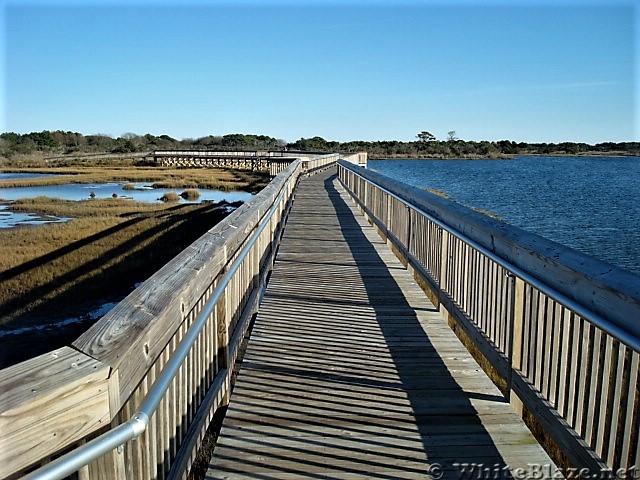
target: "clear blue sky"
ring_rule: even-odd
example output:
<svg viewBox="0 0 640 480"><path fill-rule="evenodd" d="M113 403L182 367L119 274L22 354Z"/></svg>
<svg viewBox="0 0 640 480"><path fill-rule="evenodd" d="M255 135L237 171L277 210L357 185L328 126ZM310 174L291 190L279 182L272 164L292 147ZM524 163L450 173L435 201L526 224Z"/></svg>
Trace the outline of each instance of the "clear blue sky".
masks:
<svg viewBox="0 0 640 480"><path fill-rule="evenodd" d="M193 0L186 6L175 1L97 1L40 1L5 2L3 13L2 77L3 131L71 130L86 134L105 133L116 137L126 132L164 134L179 138L236 133L264 134L289 141L318 135L330 140L411 140L424 129L443 139L451 129L466 140L567 141L638 141L636 85L638 8L634 0L422 1L252 1L221 2Z"/></svg>

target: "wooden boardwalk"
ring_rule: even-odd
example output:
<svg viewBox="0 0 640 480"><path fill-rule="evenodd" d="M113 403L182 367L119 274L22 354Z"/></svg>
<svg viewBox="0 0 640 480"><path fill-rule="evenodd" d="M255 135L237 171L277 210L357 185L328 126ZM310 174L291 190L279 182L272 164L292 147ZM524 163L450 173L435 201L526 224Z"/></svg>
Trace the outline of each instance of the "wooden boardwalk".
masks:
<svg viewBox="0 0 640 480"><path fill-rule="evenodd" d="M438 463L445 478L510 478L510 473L495 470L508 466L516 478L526 478L520 469L535 470L552 462L440 316L407 271L353 205L330 172L303 180L297 194L264 301L263 299L206 479L362 478L387 479L440 477ZM482 464L486 470L482 477L465 464Z"/></svg>

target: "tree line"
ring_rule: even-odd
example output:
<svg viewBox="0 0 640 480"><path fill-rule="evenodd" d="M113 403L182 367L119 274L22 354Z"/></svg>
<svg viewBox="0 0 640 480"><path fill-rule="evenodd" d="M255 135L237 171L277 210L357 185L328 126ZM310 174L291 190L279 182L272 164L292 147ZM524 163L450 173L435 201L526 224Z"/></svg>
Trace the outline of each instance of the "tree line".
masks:
<svg viewBox="0 0 640 480"><path fill-rule="evenodd" d="M64 154L93 153L125 153L146 152L154 150L179 149L219 149L224 150L259 149L283 149L288 142L263 135L232 134L221 136L207 136L195 139L185 139L179 140L166 135L155 136L151 134L139 135L132 133L128 133L116 138L104 134L88 135L67 131L46 131L19 134L11 132L0 134L0 153L7 158L15 154L27 154L37 152L42 152L53 155Z"/></svg>
<svg viewBox="0 0 640 480"><path fill-rule="evenodd" d="M439 140L427 130L417 133L415 141L386 140L382 141L354 141L342 142L326 140L319 135L290 142L265 135L243 134L211 135L198 138L176 139L166 135L157 136L150 134L140 135L128 133L116 138L106 135L84 135L74 131L45 131L23 134L9 132L0 134L0 155L9 158L17 154L43 153L47 155L99 153L129 153L171 149L264 150L342 151L347 152L366 151L371 158L499 158L514 155L555 155L604 154L640 155L640 142L608 142L593 144L569 142L553 143L530 143L507 140L495 141L469 141L458 138L455 131L448 132L446 139Z"/></svg>

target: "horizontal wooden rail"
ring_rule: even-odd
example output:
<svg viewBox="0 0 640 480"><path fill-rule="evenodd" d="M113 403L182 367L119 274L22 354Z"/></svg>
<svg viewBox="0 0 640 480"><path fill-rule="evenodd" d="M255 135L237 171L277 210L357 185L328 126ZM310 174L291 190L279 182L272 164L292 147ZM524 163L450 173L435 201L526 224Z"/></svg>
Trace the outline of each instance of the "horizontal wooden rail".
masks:
<svg viewBox="0 0 640 480"><path fill-rule="evenodd" d="M309 165L313 165L334 163L339 158L366 167L367 159L366 152L349 153L345 154L291 151L261 151L257 150L243 151L178 150L173 151L155 151L150 155L159 165L174 167L206 167L229 168L257 171L268 171L273 177L279 173L296 160L300 160L305 171Z"/></svg>
<svg viewBox="0 0 640 480"><path fill-rule="evenodd" d="M144 158L150 153L148 152L132 152L128 153L105 153L81 154L82 153L62 155L51 157L45 157L45 162L48 163L60 161L75 160L128 160Z"/></svg>
<svg viewBox="0 0 640 480"><path fill-rule="evenodd" d="M342 182L380 232L386 238L450 321L480 355L496 381L518 410L526 409L574 467L587 468L592 471L628 469L640 463L640 376L638 347L640 340L640 277L520 229L478 213L451 201L369 171L341 162L337 171Z"/></svg>
<svg viewBox="0 0 640 480"><path fill-rule="evenodd" d="M239 265L205 320L190 349L148 420L148 425L139 437L92 461L79 471L79 478L132 479L184 478L215 411L227 403L230 392L230 375L249 321L256 310L270 270L289 206L299 177L309 171L325 167L338 158L334 155L311 159L305 167L301 161L293 162L264 189L182 252L117 305L70 346L0 371L0 478L17 478L125 423L150 400L145 400L230 266L235 262ZM273 213L256 239L250 240L268 212ZM238 255L250 241L254 242L240 260Z"/></svg>

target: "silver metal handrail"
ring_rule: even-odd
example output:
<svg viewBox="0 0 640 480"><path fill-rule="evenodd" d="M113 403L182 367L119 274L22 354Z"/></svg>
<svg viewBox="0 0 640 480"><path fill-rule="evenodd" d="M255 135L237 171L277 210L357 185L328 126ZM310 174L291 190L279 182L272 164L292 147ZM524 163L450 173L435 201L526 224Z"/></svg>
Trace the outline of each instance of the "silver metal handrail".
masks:
<svg viewBox="0 0 640 480"><path fill-rule="evenodd" d="M433 216L369 179L361 175L344 162L339 162L339 165L365 181L374 185L382 191L424 216L444 230L458 238L497 263L506 270L539 290L546 295L567 307L581 317L614 337L618 340L636 351L640 352L640 338L632 334L573 300L530 274L514 265L492 252L482 245L444 223Z"/></svg>
<svg viewBox="0 0 640 480"><path fill-rule="evenodd" d="M240 251L237 257L223 276L200 312L177 347L173 354L154 384L143 400L139 408L128 421L107 432L37 470L26 475L22 480L58 480L77 471L94 460L132 439L136 438L145 431L152 416L188 354L228 284L246 256L251 249L277 209L287 189L287 183L285 183L273 205L260 222L247 243ZM219 389L223 383L220 379L227 375L227 369L221 369L212 385Z"/></svg>

